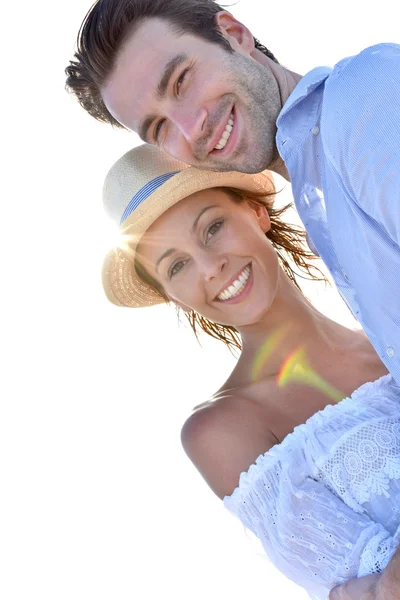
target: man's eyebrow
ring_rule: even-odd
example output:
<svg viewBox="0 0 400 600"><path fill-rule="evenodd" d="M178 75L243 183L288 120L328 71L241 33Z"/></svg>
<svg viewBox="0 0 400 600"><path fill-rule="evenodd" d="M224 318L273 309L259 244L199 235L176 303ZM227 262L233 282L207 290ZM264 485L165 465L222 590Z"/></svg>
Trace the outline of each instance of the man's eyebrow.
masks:
<svg viewBox="0 0 400 600"><path fill-rule="evenodd" d="M157 87L157 95L158 99L163 99L165 96L171 76L179 65L186 61L188 57L186 53L179 53L168 61L164 68L164 70L159 83Z"/></svg>
<svg viewBox="0 0 400 600"><path fill-rule="evenodd" d="M196 218L192 226L191 231L193 233L194 233L197 227L199 221L202 215L207 211L213 208L217 207L217 205L210 205L202 209Z"/></svg>
<svg viewBox="0 0 400 600"><path fill-rule="evenodd" d="M179 53L168 61L164 68L164 70L156 90L156 95L158 99L162 99L165 97L169 82L172 75L178 66L189 57L184 53ZM148 129L149 129L153 121L157 118L156 115L148 115L138 129L138 135L143 141L147 142Z"/></svg>

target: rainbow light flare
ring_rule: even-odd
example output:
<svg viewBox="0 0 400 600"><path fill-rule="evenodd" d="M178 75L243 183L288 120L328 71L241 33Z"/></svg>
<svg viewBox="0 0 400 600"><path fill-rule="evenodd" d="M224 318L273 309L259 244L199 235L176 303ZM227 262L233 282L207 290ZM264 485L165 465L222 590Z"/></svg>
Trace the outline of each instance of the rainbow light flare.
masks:
<svg viewBox="0 0 400 600"><path fill-rule="evenodd" d="M257 353L253 363L252 370L252 381L256 381L260 374L264 365L272 353L275 348L284 338L288 334L289 330L289 325L285 325L280 328L274 331L265 341L261 346Z"/></svg>
<svg viewBox="0 0 400 600"><path fill-rule="evenodd" d="M293 351L285 361L278 375L277 381L279 388L293 382L298 382L313 386L320 391L324 393L335 402L339 402L344 398L344 394L329 384L312 369L307 359L305 348L302 346Z"/></svg>

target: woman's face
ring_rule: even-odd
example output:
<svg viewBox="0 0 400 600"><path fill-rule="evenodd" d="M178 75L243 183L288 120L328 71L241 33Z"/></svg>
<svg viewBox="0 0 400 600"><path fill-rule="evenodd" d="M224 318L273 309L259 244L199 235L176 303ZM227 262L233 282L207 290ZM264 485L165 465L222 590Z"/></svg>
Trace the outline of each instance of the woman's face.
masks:
<svg viewBox="0 0 400 600"><path fill-rule="evenodd" d="M147 230L138 247L139 260L150 275L159 282L168 297L185 310L194 310L211 321L238 328L255 323L269 310L276 294L279 269L277 255L265 233L270 227L270 221L266 209L254 203L234 201L226 192L216 189L200 191L181 201L167 211Z"/></svg>

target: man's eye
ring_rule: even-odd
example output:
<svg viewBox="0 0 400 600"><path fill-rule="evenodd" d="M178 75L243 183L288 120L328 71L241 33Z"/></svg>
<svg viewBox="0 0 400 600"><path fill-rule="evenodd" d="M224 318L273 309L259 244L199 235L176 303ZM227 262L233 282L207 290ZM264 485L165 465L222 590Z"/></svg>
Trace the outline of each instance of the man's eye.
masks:
<svg viewBox="0 0 400 600"><path fill-rule="evenodd" d="M222 219L211 224L208 229L207 231L206 238L206 244L210 239L210 238L216 235L221 228L223 224L224 220Z"/></svg>
<svg viewBox="0 0 400 600"><path fill-rule="evenodd" d="M188 69L185 69L181 74L178 79L176 83L176 93L178 96L180 89L180 88L185 79Z"/></svg>
<svg viewBox="0 0 400 600"><path fill-rule="evenodd" d="M183 268L185 264L184 261L177 261L177 262L173 264L169 270L169 277L170 279L175 275L179 273Z"/></svg>
<svg viewBox="0 0 400 600"><path fill-rule="evenodd" d="M157 143L158 142L160 133L164 122L164 120L162 120L158 122L154 130L154 139Z"/></svg>

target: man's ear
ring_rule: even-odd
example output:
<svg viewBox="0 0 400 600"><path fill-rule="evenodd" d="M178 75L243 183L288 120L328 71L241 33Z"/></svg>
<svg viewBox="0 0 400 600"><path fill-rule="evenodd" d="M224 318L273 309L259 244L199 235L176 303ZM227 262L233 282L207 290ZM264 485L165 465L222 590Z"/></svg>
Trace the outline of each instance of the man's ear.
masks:
<svg viewBox="0 0 400 600"><path fill-rule="evenodd" d="M251 210L255 212L259 225L262 231L266 234L271 228L271 222L269 214L267 208L263 205L252 201L248 201L249 206Z"/></svg>
<svg viewBox="0 0 400 600"><path fill-rule="evenodd" d="M227 39L233 49L245 54L251 54L254 49L254 38L249 29L244 25L238 21L227 11L220 11L215 16L215 21L225 39Z"/></svg>

